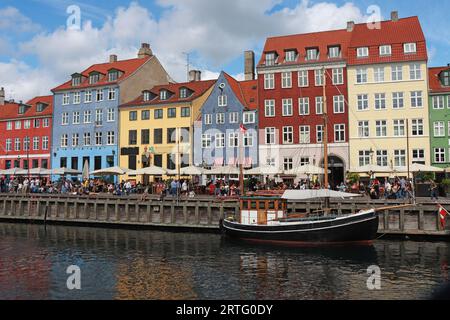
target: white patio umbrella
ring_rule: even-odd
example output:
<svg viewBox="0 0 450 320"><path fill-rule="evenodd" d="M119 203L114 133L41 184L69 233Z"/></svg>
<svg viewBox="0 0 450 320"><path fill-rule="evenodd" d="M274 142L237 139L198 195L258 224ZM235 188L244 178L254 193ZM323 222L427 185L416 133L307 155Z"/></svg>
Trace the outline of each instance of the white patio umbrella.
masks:
<svg viewBox="0 0 450 320"><path fill-rule="evenodd" d="M0 174L3 175L9 175L7 176L14 175L24 175L28 174L28 171L23 169L17 168L10 168L12 169L0 170Z"/></svg>
<svg viewBox="0 0 450 320"><path fill-rule="evenodd" d="M63 176L68 175L80 175L81 173L80 171L72 169L64 168L56 168L58 169L54 169L50 170L51 174L54 175L59 175Z"/></svg>
<svg viewBox="0 0 450 320"><path fill-rule="evenodd" d="M88 180L90 178L89 171L89 162L86 160L83 166L82 177L83 180Z"/></svg>
<svg viewBox="0 0 450 320"><path fill-rule="evenodd" d="M236 167L232 166L220 166L222 167L218 167L212 168L212 169L205 172L206 174L211 175L236 175L240 174L240 169Z"/></svg>
<svg viewBox="0 0 450 320"><path fill-rule="evenodd" d="M42 168L32 168L34 169L30 169L29 173L32 175L38 175L40 176L45 175L49 175L51 174L51 170Z"/></svg>
<svg viewBox="0 0 450 320"><path fill-rule="evenodd" d="M369 172L378 173L389 173L393 171L393 169L387 166L380 166L373 164L369 164L371 165L368 165L357 167L351 170L350 171L354 173L371 173Z"/></svg>
<svg viewBox="0 0 450 320"><path fill-rule="evenodd" d="M274 166L262 166L254 168L245 171L244 173L248 175L274 175L283 174L283 170L280 169Z"/></svg>
<svg viewBox="0 0 450 320"><path fill-rule="evenodd" d="M190 166L188 167L180 168L180 175L187 176L194 176L201 175L204 173L204 169L199 167L194 166ZM170 175L178 175L178 170L169 170L166 172Z"/></svg>
<svg viewBox="0 0 450 320"><path fill-rule="evenodd" d="M323 168L312 165L303 165L305 166L300 166L287 171L286 174L291 175L310 175L325 174L325 170ZM330 173L331 173L330 169L329 172Z"/></svg>
<svg viewBox="0 0 450 320"><path fill-rule="evenodd" d="M410 166L409 171L417 173L418 172L444 172L444 169L442 168L414 163ZM399 172L403 173L408 172L408 168L406 167L398 167L394 169L395 172Z"/></svg>
<svg viewBox="0 0 450 320"><path fill-rule="evenodd" d="M117 166L114 167L112 167L94 171L90 172L90 175L97 176L109 176L113 175L114 176L118 176L126 174L131 171L128 169Z"/></svg>
<svg viewBox="0 0 450 320"><path fill-rule="evenodd" d="M150 167L138 169L133 171L129 171L128 174L133 175L148 175L152 176L159 175L166 175L168 171L160 167L154 166L150 166Z"/></svg>

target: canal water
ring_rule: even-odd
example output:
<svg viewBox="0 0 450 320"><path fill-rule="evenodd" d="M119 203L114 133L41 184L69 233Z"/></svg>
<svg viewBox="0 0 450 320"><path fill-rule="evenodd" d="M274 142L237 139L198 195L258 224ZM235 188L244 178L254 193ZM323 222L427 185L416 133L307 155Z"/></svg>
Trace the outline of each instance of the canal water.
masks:
<svg viewBox="0 0 450 320"><path fill-rule="evenodd" d="M440 242L378 241L372 246L357 247L353 246L326 248L290 248L258 247L231 242L216 234L175 233L156 231L136 231L57 226L46 226L0 223L0 299L235 299L425 299L449 278L450 244ZM73 264L80 268L81 290L68 290L67 285L67 268ZM368 275L367 270L371 266L379 266L381 290L369 290L367 286Z"/></svg>

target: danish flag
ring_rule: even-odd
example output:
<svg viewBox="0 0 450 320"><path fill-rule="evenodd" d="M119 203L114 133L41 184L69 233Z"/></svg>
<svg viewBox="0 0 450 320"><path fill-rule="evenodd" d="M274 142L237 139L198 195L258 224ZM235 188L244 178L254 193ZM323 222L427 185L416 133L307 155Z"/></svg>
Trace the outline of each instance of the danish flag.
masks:
<svg viewBox="0 0 450 320"><path fill-rule="evenodd" d="M247 132L247 128L245 128L245 127L242 123L240 126L240 130L242 133L246 133Z"/></svg>
<svg viewBox="0 0 450 320"><path fill-rule="evenodd" d="M449 213L445 208L440 205L439 206L439 216L442 227L443 228L445 228L446 224L446 220L445 220L447 215L449 215Z"/></svg>

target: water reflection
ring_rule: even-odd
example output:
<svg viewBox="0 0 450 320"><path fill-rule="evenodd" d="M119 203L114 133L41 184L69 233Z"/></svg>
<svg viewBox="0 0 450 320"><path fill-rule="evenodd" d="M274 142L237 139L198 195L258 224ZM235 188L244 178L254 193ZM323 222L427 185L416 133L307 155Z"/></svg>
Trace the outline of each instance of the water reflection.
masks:
<svg viewBox="0 0 450 320"><path fill-rule="evenodd" d="M220 235L117 230L52 226L45 232L42 226L11 224L0 224L0 299L7 299L401 299L413 299L426 298L438 285L449 279L448 260L450 253L449 243L431 243L380 241L371 246L354 246L322 248L299 248L259 247L224 240ZM80 265L82 272L82 291L69 291L66 287L66 268L73 264ZM379 265L382 271L382 291L368 291L366 284L369 265Z"/></svg>

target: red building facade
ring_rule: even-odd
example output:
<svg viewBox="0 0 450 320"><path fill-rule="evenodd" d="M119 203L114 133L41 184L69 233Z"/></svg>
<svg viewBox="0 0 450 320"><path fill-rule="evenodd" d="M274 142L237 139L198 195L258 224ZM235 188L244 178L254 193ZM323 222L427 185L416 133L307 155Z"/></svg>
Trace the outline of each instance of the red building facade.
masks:
<svg viewBox="0 0 450 320"><path fill-rule="evenodd" d="M44 96L35 98L25 103L21 103L4 101L0 108L0 169L20 168L24 169L41 168L50 168L50 155L52 124L53 96Z"/></svg>
<svg viewBox="0 0 450 320"><path fill-rule="evenodd" d="M349 163L348 130L347 56L351 33L346 30L331 31L271 38L267 39L261 60L257 66L259 95L260 161L263 165L275 165L282 169L287 170L306 164L320 165L324 162L323 147L324 119L323 82L325 78L328 120L327 124L330 161L333 185L342 182Z"/></svg>

